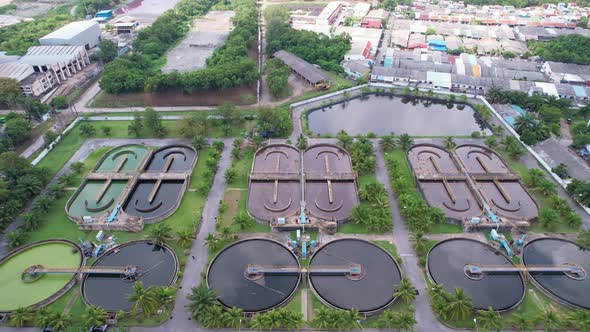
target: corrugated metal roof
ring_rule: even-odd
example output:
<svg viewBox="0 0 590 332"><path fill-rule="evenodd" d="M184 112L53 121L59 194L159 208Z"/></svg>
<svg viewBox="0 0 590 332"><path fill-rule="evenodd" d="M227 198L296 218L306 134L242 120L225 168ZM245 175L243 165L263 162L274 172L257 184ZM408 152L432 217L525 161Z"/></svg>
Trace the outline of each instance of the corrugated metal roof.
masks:
<svg viewBox="0 0 590 332"><path fill-rule="evenodd" d="M57 30L54 31L45 36L40 38L40 40L47 39L70 39L94 26L98 26L100 23L90 20L86 21L79 21L70 23Z"/></svg>
<svg viewBox="0 0 590 332"><path fill-rule="evenodd" d="M0 65L0 77L14 79L20 82L35 72L30 65L17 63L5 63Z"/></svg>
<svg viewBox="0 0 590 332"><path fill-rule="evenodd" d="M327 75L323 73L320 69L300 58L284 50L281 50L274 53L274 57L281 59L282 61L294 71L305 78L307 80L314 84L317 83L328 80Z"/></svg>

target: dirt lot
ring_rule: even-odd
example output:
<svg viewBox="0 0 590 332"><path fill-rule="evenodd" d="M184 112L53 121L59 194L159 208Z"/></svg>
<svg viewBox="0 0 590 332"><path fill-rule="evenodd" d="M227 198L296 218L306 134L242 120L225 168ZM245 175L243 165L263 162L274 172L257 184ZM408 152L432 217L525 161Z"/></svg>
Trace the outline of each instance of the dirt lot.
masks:
<svg viewBox="0 0 590 332"><path fill-rule="evenodd" d="M206 67L206 61L213 53L216 48L224 44L227 37L232 28L231 19L235 14L233 11L213 11L208 13L205 17L195 19L192 27L187 36L181 43L168 53L167 62L162 71L166 73L175 71L182 72L189 72Z"/></svg>
<svg viewBox="0 0 590 332"><path fill-rule="evenodd" d="M14 2L17 6L17 8L12 14L16 16L27 17L32 17L46 14L49 10L59 5L62 5L70 2L70 0L40 0L38 1L22 1ZM3 1L7 0L0 0L0 4Z"/></svg>
<svg viewBox="0 0 590 332"><path fill-rule="evenodd" d="M200 91L189 95L176 92L169 92L157 94L145 93L138 93L118 95L112 95L104 93L100 93L90 106L100 108L124 107L163 106L213 106L228 102L239 104L252 104L256 102L256 89L255 84L250 87L244 87L222 90L208 91L210 90Z"/></svg>
<svg viewBox="0 0 590 332"><path fill-rule="evenodd" d="M125 14L135 17L141 25L150 25L165 11L174 7L179 0L132 0L125 6L116 10L114 14L118 15Z"/></svg>

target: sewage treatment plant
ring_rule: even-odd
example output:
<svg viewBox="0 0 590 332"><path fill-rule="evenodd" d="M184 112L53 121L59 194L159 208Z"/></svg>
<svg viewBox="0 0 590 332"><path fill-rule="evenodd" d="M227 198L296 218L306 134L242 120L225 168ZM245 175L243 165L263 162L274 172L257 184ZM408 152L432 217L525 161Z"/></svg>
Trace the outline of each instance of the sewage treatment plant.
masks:
<svg viewBox="0 0 590 332"><path fill-rule="evenodd" d="M338 146L326 144L313 145L304 151L299 151L295 146L284 144L271 144L256 151L249 179L249 192L247 206L248 212L257 220L282 229L298 229L302 223L314 228L335 229L337 224L347 220L350 210L359 203L356 179L349 153Z"/></svg>
<svg viewBox="0 0 590 332"><path fill-rule="evenodd" d="M497 153L487 147L469 144L458 146L452 151L430 144L419 144L412 147L407 154L407 158L414 175L418 188L430 206L441 208L448 219L461 223L466 230L485 229L495 228L506 229L512 228L514 225L528 227L530 221L538 216L538 206L535 200L524 187L517 175L509 170L508 166Z"/></svg>
<svg viewBox="0 0 590 332"><path fill-rule="evenodd" d="M314 292L325 305L340 309L358 309L360 313L369 314L381 311L394 302L395 287L401 282L401 270L391 255L379 246L367 241L356 239L342 239L329 242L315 250L309 261L309 267L301 266L296 255L286 246L277 241L260 238L255 238L239 241L223 249L212 261L207 272L207 284L218 296L219 302L228 308L237 307L249 313L265 311L281 306L292 297L302 278L307 278Z"/></svg>
<svg viewBox="0 0 590 332"><path fill-rule="evenodd" d="M66 240L46 240L26 245L10 253L0 260L0 313L13 311L18 308L31 306L35 307L44 306L56 300L76 284L75 274L48 273L30 280L26 272L30 268L35 267L39 269L67 269L76 271L84 264L85 260L80 248L74 243Z"/></svg>
<svg viewBox="0 0 590 332"><path fill-rule="evenodd" d="M67 215L78 224L81 230L119 230L140 231L145 223L152 223L160 221L174 212L179 205L188 183L197 158L195 149L189 146L181 145L165 146L154 151L140 145L124 145L111 150L102 157L95 168L87 174L83 183L72 196L66 206Z"/></svg>

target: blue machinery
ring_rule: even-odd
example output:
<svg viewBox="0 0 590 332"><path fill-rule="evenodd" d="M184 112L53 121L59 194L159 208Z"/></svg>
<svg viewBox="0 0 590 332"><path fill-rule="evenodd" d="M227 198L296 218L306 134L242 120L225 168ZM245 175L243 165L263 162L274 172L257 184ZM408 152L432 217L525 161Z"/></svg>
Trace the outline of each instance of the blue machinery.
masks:
<svg viewBox="0 0 590 332"><path fill-rule="evenodd" d="M492 229L489 236L491 240L499 243L506 251L508 256L512 258L513 254L512 250L509 245L506 241L504 237L504 236L499 235L495 229Z"/></svg>
<svg viewBox="0 0 590 332"><path fill-rule="evenodd" d="M116 215L117 215L121 208L121 204L117 204L113 210L107 218L107 223L111 223L112 222L116 219Z"/></svg>

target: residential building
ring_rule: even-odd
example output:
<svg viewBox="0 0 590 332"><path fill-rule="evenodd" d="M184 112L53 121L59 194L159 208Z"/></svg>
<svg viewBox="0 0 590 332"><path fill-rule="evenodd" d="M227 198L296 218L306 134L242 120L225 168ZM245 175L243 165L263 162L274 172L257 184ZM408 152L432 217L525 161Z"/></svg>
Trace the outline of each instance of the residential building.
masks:
<svg viewBox="0 0 590 332"><path fill-rule="evenodd" d="M331 25L335 22L342 11L344 7L344 2L336 2L332 1L334 2L329 2L326 6L318 16L316 22L321 25Z"/></svg>

